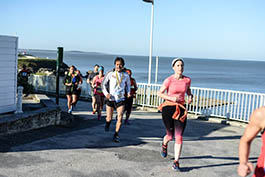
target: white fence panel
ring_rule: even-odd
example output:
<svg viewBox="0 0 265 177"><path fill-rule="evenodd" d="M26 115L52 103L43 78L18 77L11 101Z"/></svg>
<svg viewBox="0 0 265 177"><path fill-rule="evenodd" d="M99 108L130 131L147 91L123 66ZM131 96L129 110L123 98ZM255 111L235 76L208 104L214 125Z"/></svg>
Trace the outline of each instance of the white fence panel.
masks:
<svg viewBox="0 0 265 177"><path fill-rule="evenodd" d="M56 77L54 76L49 76L35 75L31 75L29 78L29 83L33 85L35 90L35 91L40 92L51 93L55 94L56 92ZM87 98L91 98L91 90L89 84L88 85L85 79L83 79L82 89L81 93L81 97ZM63 95L65 94L65 87L63 83L64 79L64 77L60 77L59 86L59 93Z"/></svg>
<svg viewBox="0 0 265 177"><path fill-rule="evenodd" d="M228 90L216 89L205 88L191 87L191 90L194 96L191 104L186 104L187 110L191 113L199 114L203 114L208 116L212 116L245 122L249 121L250 114L257 108L265 105L265 94L259 93L245 92ZM157 108L164 100L162 98L158 97L157 93L161 86L160 84L154 84L138 83L138 89L134 103L135 104L142 106ZM36 91L40 91L48 93L55 93L56 84L56 78L53 76L48 77L46 76L40 76L34 75L30 77L30 81L35 87ZM82 91L81 96L83 97L90 98L91 96L90 86L84 81L82 87ZM65 94L65 87L63 84L63 78L60 78L60 94Z"/></svg>
<svg viewBox="0 0 265 177"><path fill-rule="evenodd" d="M0 99L0 113L4 113L14 111L16 110L16 101L17 79L17 57L18 39L17 37L7 36L0 35L0 73L1 77L0 79L1 83L0 88L0 93L2 96Z"/></svg>
<svg viewBox="0 0 265 177"><path fill-rule="evenodd" d="M204 114L208 116L212 116L234 120L245 122L248 122L251 114L254 110L262 106L265 106L265 94L261 93L246 92L238 91L205 88L191 87L191 90L194 96L192 104L186 104L187 110L191 113L200 114ZM143 106L153 107L157 107L164 101L157 96L157 91L160 89L161 85L157 84L150 84L150 85L143 83L138 83L138 87L139 87L135 101L135 105L136 104Z"/></svg>

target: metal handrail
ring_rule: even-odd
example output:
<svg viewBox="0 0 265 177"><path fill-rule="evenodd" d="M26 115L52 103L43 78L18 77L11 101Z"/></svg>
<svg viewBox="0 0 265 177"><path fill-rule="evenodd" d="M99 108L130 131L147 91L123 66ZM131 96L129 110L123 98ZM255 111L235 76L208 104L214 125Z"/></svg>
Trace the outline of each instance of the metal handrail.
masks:
<svg viewBox="0 0 265 177"><path fill-rule="evenodd" d="M265 106L265 94L263 93L247 92L230 90L220 89L205 88L195 87L191 87L191 91L194 95L193 100L191 104L185 104L188 112L196 114L202 114L208 116L212 116L245 122L248 122L251 114L254 110L260 107ZM154 84L138 83L138 89L134 103L140 106L147 107L157 108L164 100L157 95L157 93L161 86L161 84ZM33 75L29 78L29 82L34 86L35 90L47 93L55 93L56 87L55 76L47 76ZM89 85L84 80L82 88L81 96L87 98L91 98L91 90ZM65 94L65 87L63 84L63 78L60 78L60 94Z"/></svg>
<svg viewBox="0 0 265 177"><path fill-rule="evenodd" d="M248 122L251 114L254 110L260 107L265 106L265 93L259 93L239 91L228 90L222 89L202 88L196 87L191 87L191 91L194 95L193 100L191 104L185 104L188 112L196 114L202 114L208 116L212 116L245 122ZM162 84L152 84L138 83L138 90L135 101L135 104L143 106L152 107L157 107L164 101L162 98L158 97L157 92L160 88Z"/></svg>

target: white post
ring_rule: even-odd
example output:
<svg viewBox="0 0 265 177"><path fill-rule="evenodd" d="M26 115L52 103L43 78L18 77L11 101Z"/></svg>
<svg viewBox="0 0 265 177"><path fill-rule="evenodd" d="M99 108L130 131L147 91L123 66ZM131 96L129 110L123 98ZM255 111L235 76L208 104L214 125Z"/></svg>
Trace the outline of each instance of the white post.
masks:
<svg viewBox="0 0 265 177"><path fill-rule="evenodd" d="M152 56L152 46L153 30L154 16L153 18L154 14L154 3L152 3L151 18L151 24L150 39L150 44L149 59L149 71L148 80L148 84L152 83L151 82L151 72Z"/></svg>
<svg viewBox="0 0 265 177"><path fill-rule="evenodd" d="M23 113L22 108L22 103L23 91L23 87L21 86L18 87L17 96L17 106L15 114L18 114Z"/></svg>
<svg viewBox="0 0 265 177"><path fill-rule="evenodd" d="M157 55L156 58L156 66L155 79L155 84L157 84L158 70L158 61L159 57Z"/></svg>
<svg viewBox="0 0 265 177"><path fill-rule="evenodd" d="M45 78L46 89L46 93L48 93L49 89L49 76L46 75Z"/></svg>

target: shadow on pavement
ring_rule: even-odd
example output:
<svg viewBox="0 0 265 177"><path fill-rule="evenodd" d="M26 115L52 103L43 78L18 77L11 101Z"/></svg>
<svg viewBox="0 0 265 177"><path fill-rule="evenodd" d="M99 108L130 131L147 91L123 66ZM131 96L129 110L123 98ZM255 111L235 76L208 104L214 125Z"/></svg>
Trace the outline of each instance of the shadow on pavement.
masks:
<svg viewBox="0 0 265 177"><path fill-rule="evenodd" d="M149 118L143 119L143 115L149 116L153 114L156 115L161 113L148 112L142 113L135 113L130 125L123 125L120 131L121 143L116 143L112 141L115 125L115 120L113 120L110 128L110 132L104 132L105 118L104 116L100 122L94 118L90 119L88 115L84 115L74 116L76 120L67 127L59 126L52 126L36 130L0 137L0 141L1 145L0 150L2 152L7 152L11 151L11 148L17 146L33 143L37 141L44 141L41 143L35 143L39 146L28 146L17 151L34 151L52 149L70 149L87 148L91 149L96 148L105 148L120 147L138 145L149 143L155 143L155 146L160 147L161 139L165 133L165 129L161 119L153 119ZM213 123L192 119L188 121L186 129L184 133L184 141L209 140L235 139L239 139L239 136L208 137L203 137L214 131L222 131L223 127L228 126L217 123ZM60 138L53 140L54 142L45 143L45 139L58 136L60 134ZM81 117L86 116L86 119Z"/></svg>
<svg viewBox="0 0 265 177"><path fill-rule="evenodd" d="M234 165L238 165L240 163L237 161L233 161L235 162L225 163L213 164L209 165L205 165L190 167L185 167L181 168L181 171L184 172L188 172L195 169L206 168L217 167L221 167ZM248 162L255 163L258 161L256 160L251 160ZM254 159L258 159L256 158L251 158Z"/></svg>
<svg viewBox="0 0 265 177"><path fill-rule="evenodd" d="M85 120L81 118L78 116L72 116L74 117L74 121L67 125L61 125L51 126L43 128L18 133L9 135L1 136L0 137L0 141L1 145L0 148L0 152L7 152L9 151L11 147L17 146L34 142L40 140L48 138L67 133L72 132L97 126L104 123L103 121L98 121L94 119L89 119ZM67 113L62 115L67 115Z"/></svg>

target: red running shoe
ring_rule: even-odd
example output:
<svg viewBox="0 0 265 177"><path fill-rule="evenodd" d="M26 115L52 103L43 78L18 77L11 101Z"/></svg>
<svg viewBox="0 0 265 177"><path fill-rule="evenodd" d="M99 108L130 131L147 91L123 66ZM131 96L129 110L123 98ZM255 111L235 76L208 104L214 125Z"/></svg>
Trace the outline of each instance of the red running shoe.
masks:
<svg viewBox="0 0 265 177"><path fill-rule="evenodd" d="M178 161L174 161L173 164L172 169L177 172L180 172L181 171L179 166L179 162Z"/></svg>

